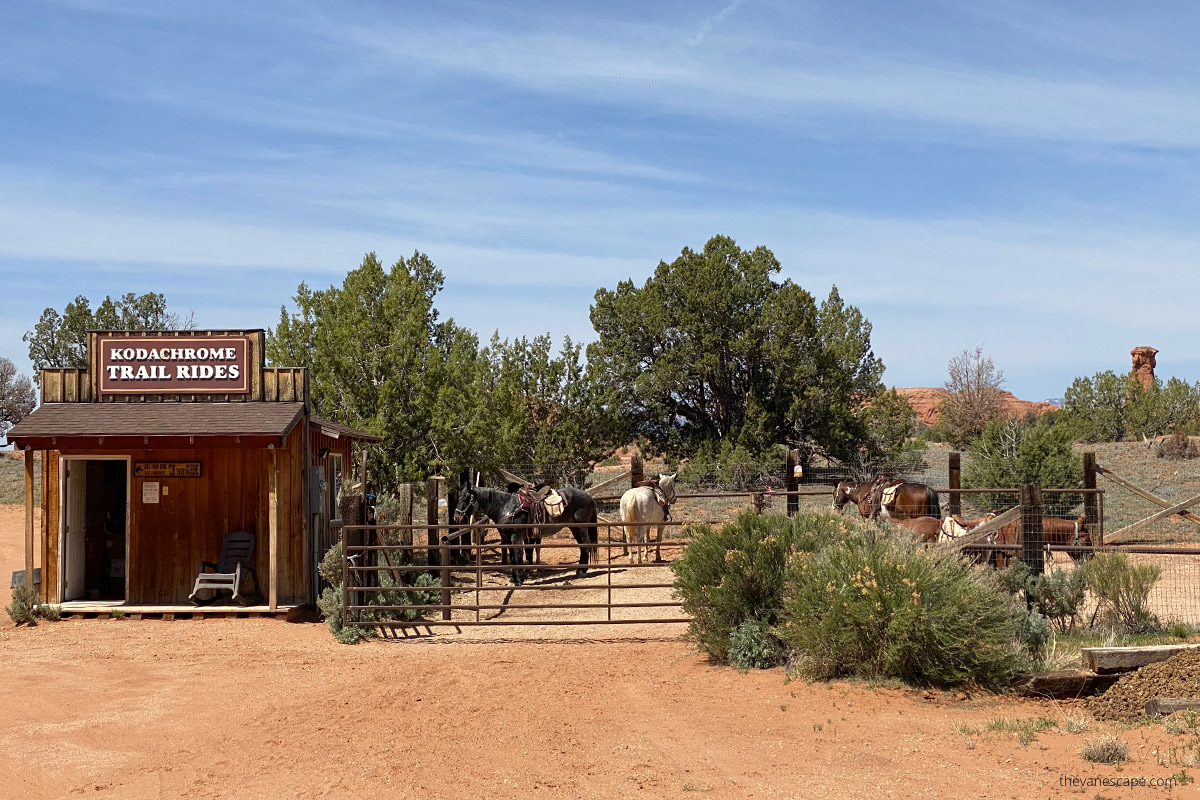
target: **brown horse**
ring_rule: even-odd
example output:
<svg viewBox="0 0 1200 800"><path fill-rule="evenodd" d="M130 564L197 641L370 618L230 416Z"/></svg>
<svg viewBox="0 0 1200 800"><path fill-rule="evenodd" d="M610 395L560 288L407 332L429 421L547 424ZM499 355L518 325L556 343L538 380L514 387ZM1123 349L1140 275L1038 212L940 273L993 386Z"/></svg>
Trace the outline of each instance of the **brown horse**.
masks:
<svg viewBox="0 0 1200 800"><path fill-rule="evenodd" d="M952 541L969 532L980 525L996 517L995 511L974 520L967 520L958 515L951 515L942 520L931 516L921 516L897 521L898 525L914 533L919 540L925 543L944 542Z"/></svg>
<svg viewBox="0 0 1200 800"><path fill-rule="evenodd" d="M854 482L844 481L837 484L834 491L833 507L835 511L841 512L847 503L852 503L858 508L864 520L870 517L870 507L866 505L874 482Z"/></svg>
<svg viewBox="0 0 1200 800"><path fill-rule="evenodd" d="M1056 517L1042 517L1043 542L1047 545L1070 547L1090 547L1093 543L1092 537L1086 526L1086 512L1073 519L1064 519ZM995 544L1019 545L1023 542L1021 521L1017 520L1001 527L997 532L994 540ZM1011 557L1010 552L1001 550L995 553L995 565L999 568L1003 568ZM1086 555L1086 550L1072 550L1066 551L1073 561L1078 561Z"/></svg>
<svg viewBox="0 0 1200 800"><path fill-rule="evenodd" d="M879 517L886 520L902 520L925 516L940 518L940 505L937 492L925 484L880 478L872 484L867 500L870 518Z"/></svg>

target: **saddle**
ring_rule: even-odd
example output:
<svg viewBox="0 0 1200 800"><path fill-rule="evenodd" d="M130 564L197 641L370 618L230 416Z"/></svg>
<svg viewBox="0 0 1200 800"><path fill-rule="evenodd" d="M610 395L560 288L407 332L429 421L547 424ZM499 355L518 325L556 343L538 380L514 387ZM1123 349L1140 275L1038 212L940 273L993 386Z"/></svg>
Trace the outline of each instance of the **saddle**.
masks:
<svg viewBox="0 0 1200 800"><path fill-rule="evenodd" d="M881 506L892 506L895 502L898 489L903 485L904 481L896 481L889 485L885 485L882 490L881 501Z"/></svg>
<svg viewBox="0 0 1200 800"><path fill-rule="evenodd" d="M670 502L663 491L659 483L658 479L645 479L634 484L633 488L652 488L656 502L664 509L664 520L670 521Z"/></svg>
<svg viewBox="0 0 1200 800"><path fill-rule="evenodd" d="M534 522L545 522L548 518L560 516L564 512L567 502L565 497L561 493L549 486L542 486L537 488L521 487L517 491L517 496L522 509L530 512L531 518Z"/></svg>

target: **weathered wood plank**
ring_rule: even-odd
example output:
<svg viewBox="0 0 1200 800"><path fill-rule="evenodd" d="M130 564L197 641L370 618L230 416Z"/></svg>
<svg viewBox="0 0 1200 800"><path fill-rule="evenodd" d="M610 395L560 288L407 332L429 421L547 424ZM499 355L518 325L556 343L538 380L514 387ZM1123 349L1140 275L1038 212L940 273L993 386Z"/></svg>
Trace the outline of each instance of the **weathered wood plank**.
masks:
<svg viewBox="0 0 1200 800"><path fill-rule="evenodd" d="M1100 464L1096 464L1096 472L1104 476L1114 483L1163 508L1169 507L1169 502L1148 491L1129 482ZM1186 511L1181 511L1177 515L1200 526L1200 516ZM1106 534L1105 539L1109 538L1112 534Z"/></svg>
<svg viewBox="0 0 1200 800"><path fill-rule="evenodd" d="M269 609L273 612L278 608L279 560L279 525L278 502L278 468L276 451L272 448L269 452L268 465L268 516L270 573L269 580Z"/></svg>
<svg viewBox="0 0 1200 800"><path fill-rule="evenodd" d="M1167 507L1163 510L1133 523L1113 532L1111 536L1115 539L1132 531L1183 511L1200 502L1200 494L1184 501Z"/></svg>
<svg viewBox="0 0 1200 800"><path fill-rule="evenodd" d="M964 547L984 541L988 536L1007 524L1021 518L1021 506L1015 506L991 520L982 524L970 532L951 542L937 545L938 549L945 551L959 550Z"/></svg>
<svg viewBox="0 0 1200 800"><path fill-rule="evenodd" d="M1147 717L1164 716L1183 710L1200 709L1200 697L1192 697L1188 698L1157 698L1147 703L1145 707L1145 713Z"/></svg>
<svg viewBox="0 0 1200 800"><path fill-rule="evenodd" d="M1108 689L1121 676L1117 674L1102 675L1086 670L1064 670L1047 673L1034 674L1018 682L1017 691L1021 696L1061 699L1084 697L1098 694Z"/></svg>
<svg viewBox="0 0 1200 800"><path fill-rule="evenodd" d="M25 586L31 591L34 587L34 452L27 449L24 454L25 500Z"/></svg>
<svg viewBox="0 0 1200 800"><path fill-rule="evenodd" d="M588 494L595 496L602 490L606 489L613 485L627 481L631 477L631 472L627 470L596 485L587 490Z"/></svg>
<svg viewBox="0 0 1200 800"><path fill-rule="evenodd" d="M1101 647L1081 648L1082 667L1098 673L1105 674L1131 671L1153 663L1165 660L1181 652L1200 646L1196 644L1176 644L1133 647Z"/></svg>
<svg viewBox="0 0 1200 800"><path fill-rule="evenodd" d="M518 483L524 486L533 486L532 482L515 474L501 468L499 471L502 476L507 480L511 482Z"/></svg>

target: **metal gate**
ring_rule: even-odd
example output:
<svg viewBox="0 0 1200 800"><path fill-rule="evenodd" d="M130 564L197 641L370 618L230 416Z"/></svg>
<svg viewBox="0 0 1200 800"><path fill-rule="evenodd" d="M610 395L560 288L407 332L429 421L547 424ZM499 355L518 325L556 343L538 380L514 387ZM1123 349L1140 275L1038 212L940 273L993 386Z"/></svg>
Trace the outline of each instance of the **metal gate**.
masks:
<svg viewBox="0 0 1200 800"><path fill-rule="evenodd" d="M343 528L343 589L345 624L367 627L437 627L530 625L664 624L688 622L675 595L670 563L681 551L684 541L665 532L661 547L662 560L637 561L622 538L624 530L619 523L598 522L598 543L586 546L589 564L580 564L581 544L549 537L539 545L484 542L485 532L501 529L562 528L562 525L354 525ZM526 551L517 562L516 551L540 550L536 563L528 563ZM666 522L665 531L675 533L683 522ZM650 559L658 555L655 541L648 544Z"/></svg>

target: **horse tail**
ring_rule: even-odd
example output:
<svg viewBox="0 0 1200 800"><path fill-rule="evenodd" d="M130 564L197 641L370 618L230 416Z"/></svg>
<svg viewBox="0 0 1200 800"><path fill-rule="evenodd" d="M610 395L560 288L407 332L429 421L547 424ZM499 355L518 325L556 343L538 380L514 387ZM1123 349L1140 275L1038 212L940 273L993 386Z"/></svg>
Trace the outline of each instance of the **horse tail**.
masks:
<svg viewBox="0 0 1200 800"><path fill-rule="evenodd" d="M929 515L935 518L940 518L941 514L939 496L935 490L928 486L927 488L929 499L928 501Z"/></svg>

